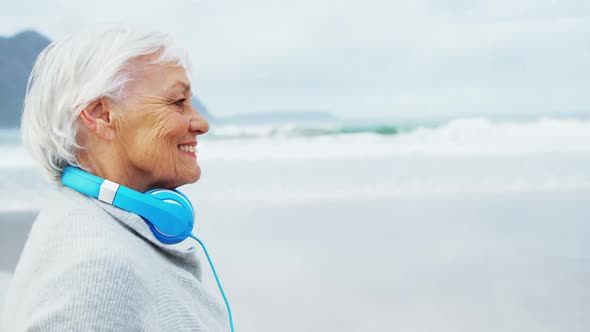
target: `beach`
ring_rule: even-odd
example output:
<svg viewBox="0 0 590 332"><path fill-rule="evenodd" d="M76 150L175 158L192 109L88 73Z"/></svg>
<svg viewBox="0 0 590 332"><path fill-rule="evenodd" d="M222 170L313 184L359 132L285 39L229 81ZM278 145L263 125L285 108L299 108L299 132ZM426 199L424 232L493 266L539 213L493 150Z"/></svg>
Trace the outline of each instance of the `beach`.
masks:
<svg viewBox="0 0 590 332"><path fill-rule="evenodd" d="M555 193L522 193L510 195L480 195L382 200L325 202L232 210L203 217L217 222L203 231L213 247L229 288L237 321L245 331L434 331L585 331L590 322L587 310L590 300L586 285L590 270L587 240L590 192Z"/></svg>
<svg viewBox="0 0 590 332"><path fill-rule="evenodd" d="M407 134L389 136L370 134L283 138L269 137L242 138L243 133L198 143L202 178L195 184L179 188L192 200L196 211L195 233L206 243L231 304L237 331L246 331L499 331L587 331L590 325L588 281L590 270L589 218L590 212L590 133L588 121L543 121L522 125L498 125L477 121L451 124L433 130L419 129ZM13 159L0 164L0 201L4 202L0 216L0 231L4 253L2 269L11 272L35 211L50 192L20 146L0 146L0 151ZM204 284L216 295L218 291L201 252ZM4 272L0 286L9 279Z"/></svg>
<svg viewBox="0 0 590 332"><path fill-rule="evenodd" d="M523 192L515 194L436 196L389 199L343 200L256 205L229 205L224 209L202 206L199 213L202 223L197 231L205 241L213 257L233 307L237 327L243 331L393 331L585 331L590 319L586 309L590 303L587 280L590 275L590 246L587 241L590 192ZM2 234L17 219L4 215L1 219ZM205 268L204 277L212 292L216 291L210 272ZM19 247L23 233L14 235L13 247ZM12 266L14 260L5 260L2 266Z"/></svg>

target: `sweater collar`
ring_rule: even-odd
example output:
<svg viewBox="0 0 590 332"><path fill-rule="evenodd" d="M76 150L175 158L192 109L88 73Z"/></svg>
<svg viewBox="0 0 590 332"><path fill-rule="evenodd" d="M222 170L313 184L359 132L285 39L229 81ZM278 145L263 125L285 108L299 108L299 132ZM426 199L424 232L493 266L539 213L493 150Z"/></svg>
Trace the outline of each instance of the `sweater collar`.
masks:
<svg viewBox="0 0 590 332"><path fill-rule="evenodd" d="M200 262L196 254L196 243L190 240L186 240L174 245L169 245L161 243L153 234L147 223L138 215L103 202L80 193L68 187L62 186L55 189L70 197L65 198L71 203L83 197L85 202L92 202L107 213L110 216L124 227L130 231L132 236L140 237L162 252L169 255L174 258L174 263L193 274L200 280L201 278L201 269ZM78 201L82 204L84 202Z"/></svg>

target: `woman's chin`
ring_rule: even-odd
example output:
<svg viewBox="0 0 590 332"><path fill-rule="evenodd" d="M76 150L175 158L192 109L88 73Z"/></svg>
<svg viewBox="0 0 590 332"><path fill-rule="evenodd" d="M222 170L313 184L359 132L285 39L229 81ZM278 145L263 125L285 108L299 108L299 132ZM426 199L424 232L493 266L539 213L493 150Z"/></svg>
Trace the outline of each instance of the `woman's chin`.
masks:
<svg viewBox="0 0 590 332"><path fill-rule="evenodd" d="M194 160L190 163L186 163L181 164L181 168L177 169L177 178L181 183L180 185L190 184L196 182L200 179L201 175L201 166L196 162L198 161Z"/></svg>
<svg viewBox="0 0 590 332"><path fill-rule="evenodd" d="M197 164L188 172L189 176L187 177L187 181L185 184L195 183L196 182L200 179L201 175L201 169L199 165Z"/></svg>
<svg viewBox="0 0 590 332"><path fill-rule="evenodd" d="M194 183L199 180L201 175L201 171L200 166L196 165L185 171L180 174L177 174L173 177L168 177L167 180L162 179L159 181L157 181L150 186L151 189L156 188L175 189L181 186Z"/></svg>

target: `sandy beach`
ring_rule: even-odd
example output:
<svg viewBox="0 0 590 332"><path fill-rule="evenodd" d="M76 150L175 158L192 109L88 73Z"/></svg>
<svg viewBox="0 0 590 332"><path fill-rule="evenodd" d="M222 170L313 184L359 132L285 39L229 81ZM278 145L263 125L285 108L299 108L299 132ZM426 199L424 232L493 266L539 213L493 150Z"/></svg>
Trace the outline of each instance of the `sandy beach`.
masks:
<svg viewBox="0 0 590 332"><path fill-rule="evenodd" d="M590 249L587 241L590 192L573 191L569 192L531 192L476 195L405 197L386 199L345 200L248 205L233 204L224 207L202 204L198 211L198 231L211 252L233 307L236 323L241 331L434 331L585 331L590 322L586 309L590 304L586 283L590 274L588 260ZM12 269L35 213L6 213L0 220L2 250L7 254L2 256L2 269ZM204 280L213 292L217 292L210 274L205 268ZM0 277L0 297L3 291Z"/></svg>
<svg viewBox="0 0 590 332"><path fill-rule="evenodd" d="M404 198L384 200L341 201L210 211L201 218L216 221L203 226L204 237L209 240L220 265L234 303L236 318L244 331L497 331L585 331L590 324L587 278L590 274L588 259L589 246L585 236L590 230L587 223L590 212L588 192L523 193L510 194Z"/></svg>
<svg viewBox="0 0 590 332"><path fill-rule="evenodd" d="M510 151L515 142L497 147L501 151L449 149L442 153L427 143L421 153L403 154L408 137L397 140L374 137L378 144L361 144L365 138L329 141L261 141L269 147L268 157L254 153L249 160L238 151L261 151L259 140L216 141L201 150L235 158L202 160L203 178L196 184L180 188L191 198L196 210L196 233L206 243L232 306L237 331L345 331L356 332L387 331L481 331L587 332L590 325L588 282L590 271L589 217L590 213L590 175L588 171L590 156L587 152L566 150L589 144L563 142L564 153L543 152L548 138L532 148L528 154ZM35 170L7 165L0 175L0 200L8 210L36 208L49 193ZM34 213L23 214L8 212L0 217L0 242L3 252L0 270L13 270ZM202 254L204 284L215 294L219 293ZM344 148L357 156L330 156L321 160L319 152ZM365 153L392 150L381 157ZM549 133L542 124L534 132ZM445 134L436 136L431 141L444 141ZM16 155L20 148L6 149ZM413 141L422 144L422 135Z"/></svg>

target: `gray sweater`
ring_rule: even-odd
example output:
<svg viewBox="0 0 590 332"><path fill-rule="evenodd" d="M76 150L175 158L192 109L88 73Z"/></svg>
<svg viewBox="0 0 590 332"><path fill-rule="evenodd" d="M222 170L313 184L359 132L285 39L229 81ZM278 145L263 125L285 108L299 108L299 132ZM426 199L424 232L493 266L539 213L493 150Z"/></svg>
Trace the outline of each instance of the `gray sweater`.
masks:
<svg viewBox="0 0 590 332"><path fill-rule="evenodd" d="M229 331L229 325L226 309L218 294L204 288L201 282L201 265L195 256L200 247L192 238L172 246L159 243L143 220L139 216L85 196L68 188L62 187L56 189L40 212L33 226L17 267L5 302L1 331L187 331Z"/></svg>

